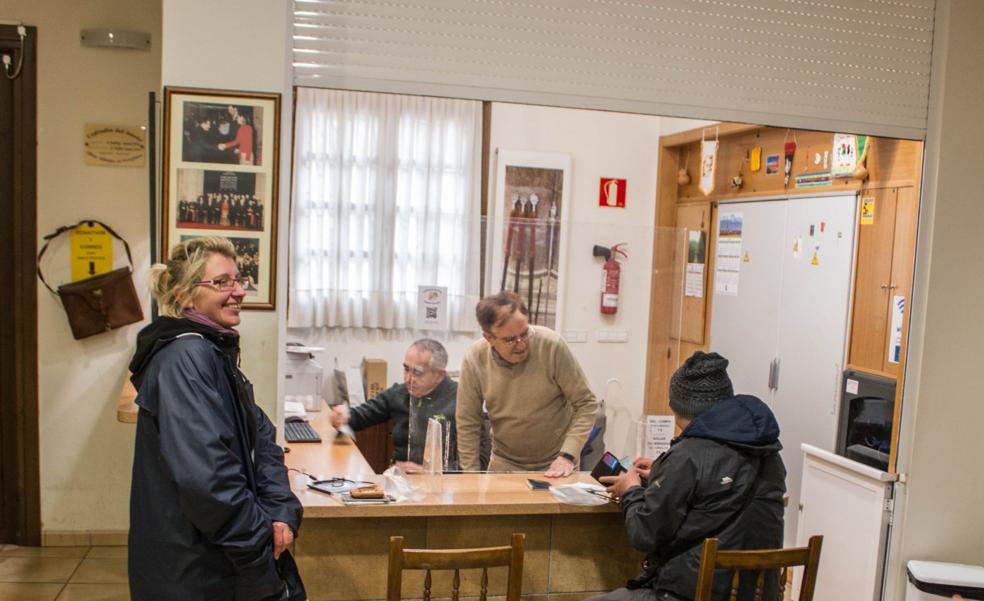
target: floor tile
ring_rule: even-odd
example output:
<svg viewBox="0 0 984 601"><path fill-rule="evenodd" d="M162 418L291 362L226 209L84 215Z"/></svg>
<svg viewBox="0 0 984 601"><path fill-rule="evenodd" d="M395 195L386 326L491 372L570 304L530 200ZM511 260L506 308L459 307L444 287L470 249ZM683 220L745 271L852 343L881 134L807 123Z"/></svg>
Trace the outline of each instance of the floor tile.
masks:
<svg viewBox="0 0 984 601"><path fill-rule="evenodd" d="M68 584L57 598L57 601L129 601L130 597L128 585L124 584Z"/></svg>
<svg viewBox="0 0 984 601"><path fill-rule="evenodd" d="M23 547L15 545L5 545L0 552L0 557L23 557L74 558L84 558L90 547Z"/></svg>
<svg viewBox="0 0 984 601"><path fill-rule="evenodd" d="M127 558L127 546L93 546L85 557L89 559Z"/></svg>
<svg viewBox="0 0 984 601"><path fill-rule="evenodd" d="M96 584L128 584L127 562L126 558L90 558L86 557L71 578L70 583L75 584L83 583Z"/></svg>
<svg viewBox="0 0 984 601"><path fill-rule="evenodd" d="M11 557L5 556L0 558L0 582L36 582L63 583L67 581L82 560L78 558L19 557Z"/></svg>
<svg viewBox="0 0 984 601"><path fill-rule="evenodd" d="M59 584L23 583L0 583L0 599L7 601L52 601L56 598L63 585Z"/></svg>

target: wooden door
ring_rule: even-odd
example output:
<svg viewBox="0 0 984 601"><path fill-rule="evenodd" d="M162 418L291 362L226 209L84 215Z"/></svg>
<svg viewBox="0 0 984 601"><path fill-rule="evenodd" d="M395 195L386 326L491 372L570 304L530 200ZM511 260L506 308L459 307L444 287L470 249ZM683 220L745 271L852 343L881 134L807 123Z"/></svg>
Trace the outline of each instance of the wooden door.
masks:
<svg viewBox="0 0 984 601"><path fill-rule="evenodd" d="M848 364L853 367L866 371L885 373L890 315L889 308L895 233L896 211L898 188L884 188L863 191L858 210L862 211L866 199L874 199L873 218L869 224L861 214L859 229L854 298Z"/></svg>
<svg viewBox="0 0 984 601"><path fill-rule="evenodd" d="M0 25L0 53L14 58L14 64L20 63L20 73L12 79L0 74L0 225L0 279L6 288L0 297L0 543L40 545L40 496L37 373L37 305L35 272L36 232L36 107L37 103L36 54L37 30L31 26L26 28L27 37L22 41L15 26Z"/></svg>
<svg viewBox="0 0 984 601"><path fill-rule="evenodd" d="M889 327L891 323L891 304L896 296L902 297L904 304L902 331L901 355L897 363L889 361L886 352L883 371L898 378L902 375L907 340L909 316L911 312L911 293L915 255L916 233L918 214L917 192L911 187L903 187L897 189L897 197L891 271L889 279ZM888 337L893 333L888 332Z"/></svg>

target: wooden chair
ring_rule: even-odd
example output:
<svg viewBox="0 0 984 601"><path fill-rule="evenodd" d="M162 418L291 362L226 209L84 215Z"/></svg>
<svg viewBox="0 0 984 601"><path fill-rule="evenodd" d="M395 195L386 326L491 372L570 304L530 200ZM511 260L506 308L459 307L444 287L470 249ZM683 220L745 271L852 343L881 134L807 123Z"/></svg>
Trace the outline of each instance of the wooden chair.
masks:
<svg viewBox="0 0 984 601"><path fill-rule="evenodd" d="M506 601L520 601L525 541L525 534L513 533L510 546L464 549L429 550L425 549L403 549L404 538L400 536L391 537L388 568L387 601L399 601L401 597L402 579L402 570L426 570L424 582L423 601L431 601L431 570L454 570L452 586L452 600L459 601L460 579L459 570L464 569L482 569L480 597L481 601L487 601L489 567L509 566Z"/></svg>
<svg viewBox="0 0 984 601"><path fill-rule="evenodd" d="M766 573L780 568L777 601L783 601L790 566L805 566L799 594L798 601L812 601L817 575L823 536L811 536L807 547L787 549L752 551L718 551L718 538L707 539L704 543L698 581L694 601L710 601L715 570L724 569L732 571L731 586L729 596L730 601L737 601L742 572L758 572L754 589L754 601L763 601Z"/></svg>

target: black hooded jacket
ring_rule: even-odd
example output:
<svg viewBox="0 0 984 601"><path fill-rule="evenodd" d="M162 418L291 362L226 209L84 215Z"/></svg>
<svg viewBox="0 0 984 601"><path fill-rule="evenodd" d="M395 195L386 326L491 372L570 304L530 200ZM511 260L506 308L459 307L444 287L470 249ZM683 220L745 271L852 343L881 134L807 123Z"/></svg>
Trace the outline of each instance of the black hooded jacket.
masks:
<svg viewBox="0 0 984 601"><path fill-rule="evenodd" d="M647 586L688 599L694 598L704 538L717 537L722 550L781 548L783 539L783 498L786 472L780 456L779 427L771 410L758 397L738 395L721 401L695 419L653 464L647 486L632 488L623 494L621 505L631 546L647 555L646 565L642 575L626 584L630 589ZM725 600L729 587L729 574L721 572L715 577L712 598ZM738 599L751 598L745 589L749 583L743 582ZM767 583L767 592L776 586L776 577L773 573Z"/></svg>
<svg viewBox="0 0 984 601"><path fill-rule="evenodd" d="M281 448L275 444L273 425L255 403L251 385L238 369L238 339L186 319L160 317L140 332L131 368L139 407L131 488L129 544L130 597L135 600L258 600L278 597L284 590L273 561L272 522L281 521L298 531L303 509L290 489Z"/></svg>

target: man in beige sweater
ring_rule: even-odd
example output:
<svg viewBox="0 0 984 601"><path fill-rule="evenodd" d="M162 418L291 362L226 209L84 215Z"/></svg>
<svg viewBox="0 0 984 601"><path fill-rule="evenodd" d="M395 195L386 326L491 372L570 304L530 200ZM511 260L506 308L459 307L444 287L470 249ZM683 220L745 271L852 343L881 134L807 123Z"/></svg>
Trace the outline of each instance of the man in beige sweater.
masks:
<svg viewBox="0 0 984 601"><path fill-rule="evenodd" d="M456 416L460 465L463 470L478 470L482 402L486 405L492 428L492 455L488 471L544 471L547 478L568 476L575 470L581 450L594 423L598 405L581 369L564 340L552 330L528 324L528 308L514 292L504 291L483 299L477 304L476 315L484 337L470 346L463 359L458 390Z"/></svg>

